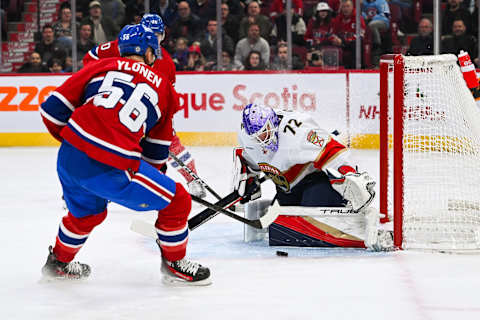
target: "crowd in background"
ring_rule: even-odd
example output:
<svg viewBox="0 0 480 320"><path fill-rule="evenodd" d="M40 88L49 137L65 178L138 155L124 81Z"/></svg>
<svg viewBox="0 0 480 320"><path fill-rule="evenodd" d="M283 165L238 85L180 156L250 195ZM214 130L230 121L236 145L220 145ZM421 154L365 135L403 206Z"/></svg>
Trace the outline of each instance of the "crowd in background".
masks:
<svg viewBox="0 0 480 320"><path fill-rule="evenodd" d="M150 12L161 15L166 26L166 37L162 45L170 53L178 71L241 70L288 70L287 58L288 54L285 0L222 0L221 9L222 35L222 54L221 65L217 66L217 35L216 0L150 0ZM340 68L351 69L356 67L355 0L341 0L315 1L309 0L292 0L292 70L336 69ZM433 54L432 2L423 0L423 15L417 22L414 17L414 0L363 0L361 6L361 67L376 68L381 54L396 52L413 55L424 55ZM95 46L115 39L124 25L139 23L145 11L143 0L76 0L77 55L79 66L84 55ZM72 70L72 13L69 2L63 2L59 10L58 21L42 26L41 37L29 59L18 71L23 72L68 72ZM442 7L442 24L441 53L457 53L466 49L477 64L478 9L474 0L448 0Z"/></svg>

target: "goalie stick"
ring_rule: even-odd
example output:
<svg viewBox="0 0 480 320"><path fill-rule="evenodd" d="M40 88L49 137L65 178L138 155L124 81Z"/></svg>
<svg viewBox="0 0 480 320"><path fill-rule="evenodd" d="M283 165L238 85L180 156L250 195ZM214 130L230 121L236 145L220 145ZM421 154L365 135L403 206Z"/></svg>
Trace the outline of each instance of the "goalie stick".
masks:
<svg viewBox="0 0 480 320"><path fill-rule="evenodd" d="M218 200L219 200L223 199L201 179L196 173L192 170L179 158L171 152L169 152L169 156L189 174L193 179L197 181L207 190Z"/></svg>
<svg viewBox="0 0 480 320"><path fill-rule="evenodd" d="M361 214L361 212L355 212L353 209L345 207L315 207L293 206L271 206L268 211L274 211L274 213L278 215L295 216L343 216L347 217L352 216L357 216Z"/></svg>

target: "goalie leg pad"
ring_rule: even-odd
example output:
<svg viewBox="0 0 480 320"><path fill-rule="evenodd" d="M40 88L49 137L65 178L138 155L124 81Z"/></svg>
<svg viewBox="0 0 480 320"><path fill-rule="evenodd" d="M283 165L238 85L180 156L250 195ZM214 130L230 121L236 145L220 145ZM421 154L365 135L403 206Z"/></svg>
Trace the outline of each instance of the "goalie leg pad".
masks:
<svg viewBox="0 0 480 320"><path fill-rule="evenodd" d="M252 220L260 218L266 214L270 205L272 201L264 199L266 200L258 200L249 202L245 204L245 218ZM247 242L261 240L265 239L269 228L262 229L260 230L244 224L244 241Z"/></svg>
<svg viewBox="0 0 480 320"><path fill-rule="evenodd" d="M393 232L379 229L379 221L383 214L380 214L374 207L369 207L363 210L365 220L365 246L369 249L373 251L390 251L394 249L393 238Z"/></svg>
<svg viewBox="0 0 480 320"><path fill-rule="evenodd" d="M269 226L269 246L284 246L307 247L343 247L364 248L364 244L363 240L359 238L323 223L318 220L311 217L287 216L281 216L278 217L274 223Z"/></svg>

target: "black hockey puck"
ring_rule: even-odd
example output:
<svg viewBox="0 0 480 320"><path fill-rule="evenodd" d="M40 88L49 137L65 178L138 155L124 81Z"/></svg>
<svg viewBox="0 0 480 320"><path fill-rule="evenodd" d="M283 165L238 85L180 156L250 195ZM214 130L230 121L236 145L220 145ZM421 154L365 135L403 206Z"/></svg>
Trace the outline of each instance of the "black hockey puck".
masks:
<svg viewBox="0 0 480 320"><path fill-rule="evenodd" d="M287 252L278 250L277 252L276 250L276 255L278 256L287 257L288 255L288 253Z"/></svg>

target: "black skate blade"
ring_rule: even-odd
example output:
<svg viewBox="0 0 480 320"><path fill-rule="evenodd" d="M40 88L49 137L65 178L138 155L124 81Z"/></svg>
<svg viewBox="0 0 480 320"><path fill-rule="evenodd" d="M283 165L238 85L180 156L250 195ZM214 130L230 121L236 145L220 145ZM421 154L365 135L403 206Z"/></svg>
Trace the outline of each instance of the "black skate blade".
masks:
<svg viewBox="0 0 480 320"><path fill-rule="evenodd" d="M212 284L210 277L206 279L192 282L193 281L187 281L183 279L176 277L167 275L163 275L162 279L162 283L167 286L174 287L182 287L207 286Z"/></svg>

